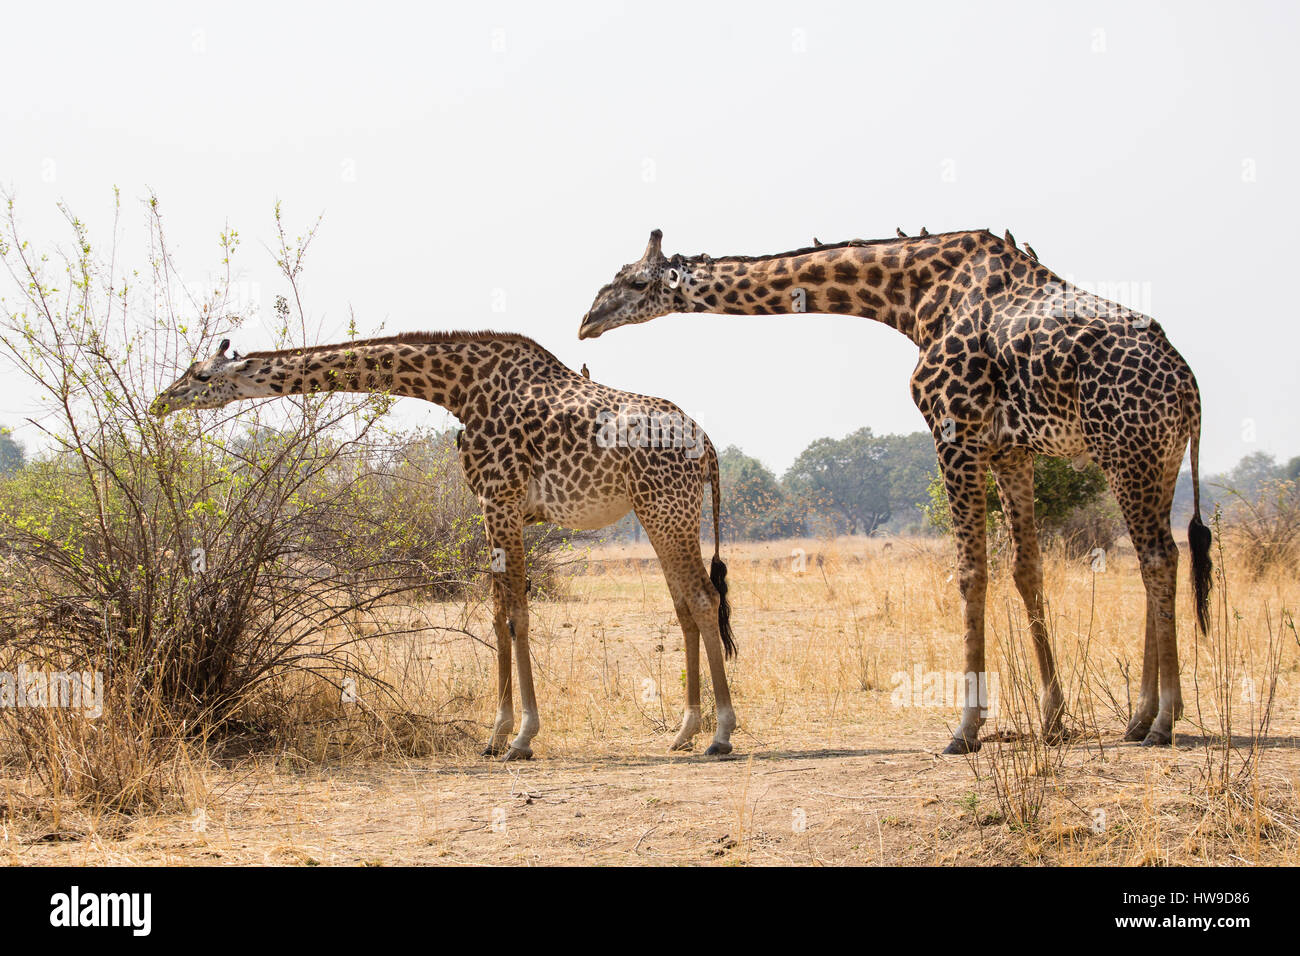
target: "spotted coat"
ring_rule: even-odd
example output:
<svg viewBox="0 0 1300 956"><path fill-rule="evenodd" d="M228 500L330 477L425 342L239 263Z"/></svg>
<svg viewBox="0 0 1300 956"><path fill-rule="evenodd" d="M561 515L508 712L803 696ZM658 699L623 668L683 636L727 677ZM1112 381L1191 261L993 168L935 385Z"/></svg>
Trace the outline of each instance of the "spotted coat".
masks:
<svg viewBox="0 0 1300 956"><path fill-rule="evenodd" d="M822 312L863 316L893 327L917 344L919 358L910 380L912 397L932 431L953 517L965 614L965 672L984 675L984 606L986 589L985 476L992 468L1014 540L1015 579L1027 609L1040 668L1045 732L1061 734L1063 701L1044 620L1041 567L1033 509L1033 453L1063 456L1082 464L1092 458L1103 469L1124 513L1148 595L1142 690L1125 738L1151 744L1170 743L1174 721L1182 710L1174 621L1177 550L1170 527L1170 508L1183 453L1190 440L1195 513L1190 530L1196 620L1206 627L1210 536L1200 518L1198 460L1201 407L1195 375L1154 320L1068 284L1013 242L981 230L864 241L821 244L773 256L664 256L657 229L640 259L623 267L598 294L579 328L580 339L675 312L756 315ZM982 711L968 700L948 752L977 749Z"/></svg>
<svg viewBox="0 0 1300 956"><path fill-rule="evenodd" d="M211 358L194 364L153 402L158 415L184 408L217 408L237 400L334 391L362 392L419 398L446 407L464 424L457 443L467 482L481 502L493 564L494 621L498 653L498 709L486 753L511 758L532 756L530 744L540 725L531 671L523 525L544 520L575 529L604 527L634 510L659 556L685 639L688 702L673 749L687 749L700 728L699 641L703 639L715 694L718 729L707 753L728 753L735 722L723 660L733 649L726 592L726 568L719 555L718 529L720 494L716 450L702 430L671 401L610 388L571 370L538 343L524 336L486 332L410 333L304 349L229 355L226 341ZM698 543L705 483L711 483L715 549L711 569L705 570ZM523 721L513 742L512 646L518 672Z"/></svg>

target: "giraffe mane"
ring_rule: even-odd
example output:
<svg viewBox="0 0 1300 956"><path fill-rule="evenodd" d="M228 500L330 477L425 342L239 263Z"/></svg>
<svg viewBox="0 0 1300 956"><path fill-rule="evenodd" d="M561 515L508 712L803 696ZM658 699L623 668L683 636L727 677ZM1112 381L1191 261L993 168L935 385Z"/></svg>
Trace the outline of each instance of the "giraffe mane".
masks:
<svg viewBox="0 0 1300 956"><path fill-rule="evenodd" d="M518 333L498 332L491 330L417 331L400 333L392 336L370 338L277 350L270 350L246 353L241 357L246 359L309 355L338 349L379 345L401 345L483 343L517 343L531 346L557 361L554 355L530 337Z"/></svg>
<svg viewBox="0 0 1300 956"><path fill-rule="evenodd" d="M967 234L992 236L992 232L986 229L959 230L902 238L895 236L868 240L856 239L805 247L785 252L752 256L736 255L713 257L703 254L698 257L714 262L754 262L825 252L838 249L906 242L920 242Z"/></svg>

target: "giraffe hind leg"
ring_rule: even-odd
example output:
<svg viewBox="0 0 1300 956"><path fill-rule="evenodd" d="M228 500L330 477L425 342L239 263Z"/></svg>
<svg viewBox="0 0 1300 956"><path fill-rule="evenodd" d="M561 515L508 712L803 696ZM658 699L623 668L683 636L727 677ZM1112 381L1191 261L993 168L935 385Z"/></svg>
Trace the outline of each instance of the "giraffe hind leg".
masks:
<svg viewBox="0 0 1300 956"><path fill-rule="evenodd" d="M725 659L719 619L719 596L710 579L700 555L698 532L699 503L697 498L692 512L685 504L675 509L666 509L671 515L678 511L690 514L689 521L665 521L657 517L663 511L646 508L637 511L658 556L678 613L687 649L687 701L682 727L672 747L685 749L698 730L699 692L698 676L699 668L698 642L702 640L708 661L716 708L717 728L706 755L723 755L732 752L730 736L737 723L725 671Z"/></svg>
<svg viewBox="0 0 1300 956"><path fill-rule="evenodd" d="M1126 730L1124 740L1139 741L1146 747L1172 744L1174 723L1183 712L1176 640L1175 604L1179 554L1170 526L1170 510L1180 457L1176 460L1171 456L1163 471L1153 474L1149 459L1138 457L1139 464L1110 478L1128 527L1130 538L1137 553L1146 594L1145 634L1141 691L1137 708ZM1159 462L1158 454L1148 458Z"/></svg>
<svg viewBox="0 0 1300 956"><path fill-rule="evenodd" d="M675 610L683 633L686 664L686 702L679 731L670 747L670 751L688 750L692 748L694 739L701 727L700 678L700 661L699 657L700 629L696 624L689 605L682 597L674 594Z"/></svg>
<svg viewBox="0 0 1300 956"><path fill-rule="evenodd" d="M1157 629L1154 616L1154 606L1148 599L1145 618L1143 662L1138 703L1127 726L1123 739L1130 742L1142 742L1147 735L1158 711L1158 662Z"/></svg>

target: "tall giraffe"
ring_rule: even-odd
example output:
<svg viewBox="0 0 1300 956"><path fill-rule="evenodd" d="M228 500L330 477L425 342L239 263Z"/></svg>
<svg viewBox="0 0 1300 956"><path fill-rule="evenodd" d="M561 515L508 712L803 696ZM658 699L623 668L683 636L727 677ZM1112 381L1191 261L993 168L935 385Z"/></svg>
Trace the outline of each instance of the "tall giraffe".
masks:
<svg viewBox="0 0 1300 956"><path fill-rule="evenodd" d="M547 520L574 530L605 527L634 510L660 559L685 640L687 703L672 750L689 749L700 728L699 642L702 636L715 694L717 727L707 755L731 753L730 735L736 724L723 661L734 653L724 564L719 553L720 484L716 450L704 432L672 402L609 388L575 373L535 341L521 335L484 332L415 333L300 349L227 355L227 339L210 358L196 363L156 398L151 408L159 417L182 408L217 408L238 400L335 391L376 392L424 399L447 408L465 426L457 446L468 484L481 503L490 548L498 661L498 708L485 754L527 759L540 724L531 667L523 526ZM711 483L715 551L707 572L698 545L704 483ZM523 719L517 737L507 744L514 725L511 683L512 644L515 652Z"/></svg>
<svg viewBox="0 0 1300 956"><path fill-rule="evenodd" d="M991 467L1014 543L1014 580L1027 609L1041 678L1040 702L1045 733L1060 737L1064 702L1044 621L1041 561L1034 518L1033 453L1067 457L1080 466L1090 458L1102 467L1121 506L1139 560L1147 601L1141 692L1124 739L1151 745L1169 744L1182 707L1174 614L1178 550L1171 532L1170 509L1184 450L1190 440L1195 515L1188 528L1196 618L1202 630L1207 628L1211 533L1200 518L1198 453L1201 413L1199 390L1190 368L1152 319L1069 285L1009 241L981 230L822 245L767 257L664 256L657 229L639 260L623 267L599 293L579 328L580 339L671 313L704 312L747 315L811 312L851 314L873 319L900 331L918 346L920 357L911 378L911 395L933 432L957 539L960 589L965 607L965 667L968 689L960 724L945 752L964 753L978 749L982 713L974 691L985 672L984 628L986 584L985 479Z"/></svg>

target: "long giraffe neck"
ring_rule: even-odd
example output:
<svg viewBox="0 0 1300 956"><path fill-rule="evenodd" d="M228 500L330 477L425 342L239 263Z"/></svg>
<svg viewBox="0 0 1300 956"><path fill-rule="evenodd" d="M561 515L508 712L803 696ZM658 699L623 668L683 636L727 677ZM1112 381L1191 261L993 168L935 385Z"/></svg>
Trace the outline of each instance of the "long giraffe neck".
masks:
<svg viewBox="0 0 1300 956"><path fill-rule="evenodd" d="M742 315L834 313L863 316L896 329L920 345L934 334L928 322L961 266L983 245L981 234L965 233L822 246L778 256L749 258L696 256L682 260L687 292L697 311Z"/></svg>
<svg viewBox="0 0 1300 956"><path fill-rule="evenodd" d="M252 391L239 397L265 397L326 392L383 393L401 397L416 397L439 404L460 418L477 376L474 367L488 346L475 342L444 342L364 341L315 348L253 353L243 357L251 362L242 377L253 384Z"/></svg>

